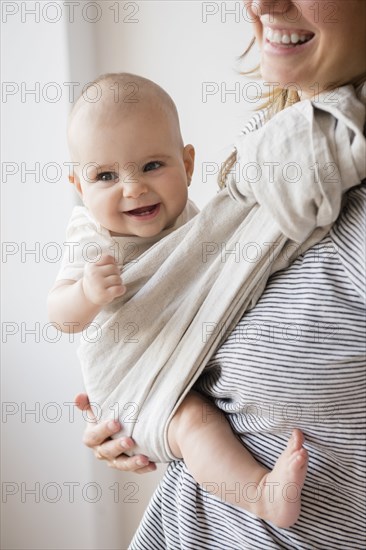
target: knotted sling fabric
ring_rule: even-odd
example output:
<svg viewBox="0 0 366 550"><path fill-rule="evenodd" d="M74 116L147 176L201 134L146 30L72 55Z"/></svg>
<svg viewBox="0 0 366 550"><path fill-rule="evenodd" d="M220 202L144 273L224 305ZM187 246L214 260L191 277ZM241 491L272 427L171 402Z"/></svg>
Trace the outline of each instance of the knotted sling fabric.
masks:
<svg viewBox="0 0 366 550"><path fill-rule="evenodd" d="M339 215L343 194L366 177L366 143L363 131L365 120L365 100L361 95L357 96L352 86L345 86L335 92L320 94L316 101L304 100L277 114L260 129L237 140L238 161L230 174L227 187L211 200L196 217L142 254L137 261L126 265L123 272L123 280L129 291L101 312L88 332L88 340L82 338L79 351L87 393L91 401L101 408L101 420L118 415L123 425L123 434L131 435L137 443L134 454L142 453L158 463L175 459L168 445L167 430L171 417L214 353L246 310L252 308L260 297L271 274L286 267L298 256L323 238Z"/></svg>

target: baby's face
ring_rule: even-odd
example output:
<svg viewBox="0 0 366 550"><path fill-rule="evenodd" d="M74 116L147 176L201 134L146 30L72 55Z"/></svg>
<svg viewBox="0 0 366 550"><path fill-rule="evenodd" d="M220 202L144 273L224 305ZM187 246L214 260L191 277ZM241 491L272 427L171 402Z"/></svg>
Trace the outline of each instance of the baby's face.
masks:
<svg viewBox="0 0 366 550"><path fill-rule="evenodd" d="M84 203L97 221L115 235L134 235L145 237L156 235L166 228L172 226L185 207L188 195L187 188L193 171L194 157L194 148L190 145L184 147L179 139L179 129L172 114L140 107L134 111L123 114L117 111L93 113L93 108L86 108L78 117L77 122L72 129L72 140L79 166L75 171L74 183L81 196Z"/></svg>

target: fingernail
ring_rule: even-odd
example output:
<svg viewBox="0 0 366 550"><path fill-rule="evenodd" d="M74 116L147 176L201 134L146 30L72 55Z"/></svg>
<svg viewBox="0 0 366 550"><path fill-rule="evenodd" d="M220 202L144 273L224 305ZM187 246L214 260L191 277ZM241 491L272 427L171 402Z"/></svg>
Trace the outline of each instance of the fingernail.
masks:
<svg viewBox="0 0 366 550"><path fill-rule="evenodd" d="M123 449L127 449L131 447L131 445L130 441L126 440L122 440L121 439L120 444Z"/></svg>
<svg viewBox="0 0 366 550"><path fill-rule="evenodd" d="M136 460L136 465L141 466L145 466L147 465L149 461L146 459L141 459L141 458Z"/></svg>

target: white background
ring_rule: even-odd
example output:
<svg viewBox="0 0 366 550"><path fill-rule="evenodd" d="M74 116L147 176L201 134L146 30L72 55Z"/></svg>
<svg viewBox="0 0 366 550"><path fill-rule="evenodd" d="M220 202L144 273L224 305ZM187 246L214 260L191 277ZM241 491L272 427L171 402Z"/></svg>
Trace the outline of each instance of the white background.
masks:
<svg viewBox="0 0 366 550"><path fill-rule="evenodd" d="M65 136L66 118L71 105L69 92L76 81L75 94L79 94L83 85L103 72L128 71L153 79L171 94L178 107L184 141L195 145L197 153L196 168L190 194L200 207L216 193L216 176L205 178L206 163L221 163L229 151L231 143L259 103L249 101L248 81L238 74L236 60L251 40L251 29L240 2L152 1L142 2L73 2L28 2L2 2L2 272L3 276L2 315L2 549L116 549L127 548L151 494L165 468L161 465L157 473L140 476L114 472L95 460L92 453L80 443L84 424L80 414L71 404L73 397L83 386L76 356L77 336L74 343L64 334L61 339L47 324L46 297L58 270L57 254L61 247L68 218L76 199L68 183L65 163L69 160ZM57 174L56 165L63 167L62 176Z"/></svg>

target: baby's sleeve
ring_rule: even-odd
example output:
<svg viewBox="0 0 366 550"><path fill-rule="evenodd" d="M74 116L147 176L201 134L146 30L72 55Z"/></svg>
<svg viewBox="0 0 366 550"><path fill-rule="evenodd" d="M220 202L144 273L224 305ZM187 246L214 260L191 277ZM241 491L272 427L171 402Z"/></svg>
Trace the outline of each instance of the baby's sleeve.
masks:
<svg viewBox="0 0 366 550"><path fill-rule="evenodd" d="M63 243L64 251L59 272L56 278L56 281L67 279L76 281L82 278L85 264L88 262L95 262L99 260L102 252L110 247L110 239L106 233L90 216L86 208L81 206L78 206L74 208L66 230L66 237Z"/></svg>

